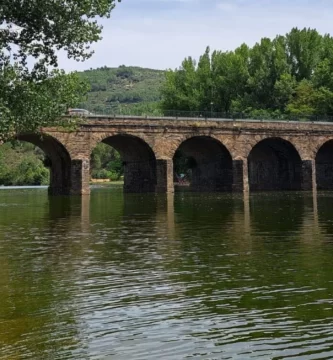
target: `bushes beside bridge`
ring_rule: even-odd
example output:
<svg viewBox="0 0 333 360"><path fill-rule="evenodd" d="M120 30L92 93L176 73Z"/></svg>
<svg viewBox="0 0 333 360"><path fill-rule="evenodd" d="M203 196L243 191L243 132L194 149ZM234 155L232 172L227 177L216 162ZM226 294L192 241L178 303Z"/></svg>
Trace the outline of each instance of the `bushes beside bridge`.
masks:
<svg viewBox="0 0 333 360"><path fill-rule="evenodd" d="M44 156L43 152L31 144L14 142L4 144L0 148L0 185L10 186L11 185L15 186L26 185L47 185L49 181L49 170L44 165Z"/></svg>

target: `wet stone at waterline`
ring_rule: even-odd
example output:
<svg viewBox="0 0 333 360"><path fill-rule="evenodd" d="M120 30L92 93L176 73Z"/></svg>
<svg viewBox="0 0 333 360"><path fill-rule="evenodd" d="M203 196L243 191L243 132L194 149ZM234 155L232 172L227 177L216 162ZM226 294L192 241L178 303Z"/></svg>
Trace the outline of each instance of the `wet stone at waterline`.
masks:
<svg viewBox="0 0 333 360"><path fill-rule="evenodd" d="M333 287L332 274L333 252L332 193L323 192L314 197L308 192L256 193L244 197L239 194L178 192L174 194L125 194L118 186L94 187L89 197L47 197L47 189L0 190L0 359L132 359L275 359L333 359Z"/></svg>

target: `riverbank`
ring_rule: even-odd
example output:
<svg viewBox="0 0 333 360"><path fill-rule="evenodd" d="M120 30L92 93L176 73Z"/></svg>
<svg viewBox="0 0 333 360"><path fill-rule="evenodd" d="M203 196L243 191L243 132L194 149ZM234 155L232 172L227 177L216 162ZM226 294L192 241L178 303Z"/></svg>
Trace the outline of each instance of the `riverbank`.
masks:
<svg viewBox="0 0 333 360"><path fill-rule="evenodd" d="M108 186L119 185L123 185L124 183L124 181L120 180L118 181L90 181L90 185L97 185Z"/></svg>

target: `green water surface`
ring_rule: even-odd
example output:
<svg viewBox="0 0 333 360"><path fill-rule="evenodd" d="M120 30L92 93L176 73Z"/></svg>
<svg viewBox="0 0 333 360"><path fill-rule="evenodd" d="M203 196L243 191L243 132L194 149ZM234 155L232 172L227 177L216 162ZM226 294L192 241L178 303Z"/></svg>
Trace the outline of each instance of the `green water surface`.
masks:
<svg viewBox="0 0 333 360"><path fill-rule="evenodd" d="M179 193L172 195L143 195L123 194L120 187L95 188L89 197L47 197L47 189L28 189L0 190L0 360L25 359L41 360L88 359L142 360L216 359L333 359L333 193L320 193L313 197L311 193L265 193L252 195Z"/></svg>

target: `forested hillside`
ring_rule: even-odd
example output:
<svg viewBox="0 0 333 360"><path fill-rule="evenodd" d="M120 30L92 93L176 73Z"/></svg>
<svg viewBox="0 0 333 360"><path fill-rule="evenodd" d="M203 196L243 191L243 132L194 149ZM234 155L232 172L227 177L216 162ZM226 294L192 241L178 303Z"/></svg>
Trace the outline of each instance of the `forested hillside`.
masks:
<svg viewBox="0 0 333 360"><path fill-rule="evenodd" d="M111 68L105 67L93 70L93 69L82 72L80 76L84 79L92 86L87 96L87 100L83 103L78 105L98 114L109 113L119 113L126 114L137 113L139 114L152 113L156 110L161 99L160 91L165 78L163 71L136 67L129 67L121 66L118 68Z"/></svg>
<svg viewBox="0 0 333 360"><path fill-rule="evenodd" d="M316 30L308 29L301 30L294 28L290 33L272 39L264 38L256 44L252 48L244 44L235 50L225 52L216 50L212 52L208 47L197 63L192 57L186 58L179 69L166 72L166 81L162 90L162 106L163 110L175 109L185 111L209 111L223 113L245 113L253 117L280 118L291 116L299 117L311 115L322 116L333 116L333 38L328 35L321 36Z"/></svg>

